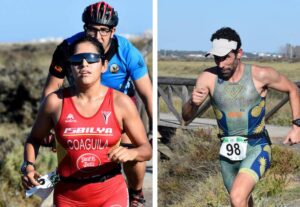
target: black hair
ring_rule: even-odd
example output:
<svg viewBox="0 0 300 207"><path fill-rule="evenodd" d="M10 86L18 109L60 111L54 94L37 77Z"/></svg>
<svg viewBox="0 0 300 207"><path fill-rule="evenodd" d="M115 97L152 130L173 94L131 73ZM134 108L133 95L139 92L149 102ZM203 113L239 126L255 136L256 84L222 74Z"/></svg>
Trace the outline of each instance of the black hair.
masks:
<svg viewBox="0 0 300 207"><path fill-rule="evenodd" d="M212 35L210 41L213 41L215 39L226 39L230 41L236 41L237 43L237 49L233 51L235 52L233 53L237 53L237 50L241 48L242 43L239 35L236 31L229 27L222 27L222 28L218 30L214 33Z"/></svg>
<svg viewBox="0 0 300 207"><path fill-rule="evenodd" d="M86 42L90 42L93 46L94 45L97 51L100 55L101 56L102 64L104 63L105 57L104 53L105 54L103 46L96 38L84 35L84 36L74 41L70 46L69 50L69 54L71 57L74 53L78 44Z"/></svg>

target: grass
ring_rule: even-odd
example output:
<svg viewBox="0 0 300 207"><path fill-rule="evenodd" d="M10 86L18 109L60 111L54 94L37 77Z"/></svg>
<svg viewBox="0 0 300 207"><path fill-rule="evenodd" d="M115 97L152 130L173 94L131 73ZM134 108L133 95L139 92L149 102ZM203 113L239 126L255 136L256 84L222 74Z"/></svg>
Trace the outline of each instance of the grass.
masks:
<svg viewBox="0 0 300 207"><path fill-rule="evenodd" d="M158 76L169 76L176 77L195 78L205 69L213 66L216 64L211 60L187 61L175 60L169 61L171 60L158 60ZM300 81L300 62L296 62L292 63L288 62L274 62L270 61L268 62L250 61L244 61L244 63L250 64L254 64L262 66L267 66L272 67L289 78L293 81Z"/></svg>

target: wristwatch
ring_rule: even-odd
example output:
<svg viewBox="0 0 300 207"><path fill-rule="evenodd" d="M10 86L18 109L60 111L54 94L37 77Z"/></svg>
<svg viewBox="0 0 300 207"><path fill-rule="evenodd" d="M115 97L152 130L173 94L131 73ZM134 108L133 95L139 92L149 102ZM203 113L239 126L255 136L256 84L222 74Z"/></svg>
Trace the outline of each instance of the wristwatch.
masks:
<svg viewBox="0 0 300 207"><path fill-rule="evenodd" d="M29 161L24 161L22 165L20 170L22 174L26 174L28 172L26 170L29 165L32 165L35 169L35 167L34 163L33 163Z"/></svg>
<svg viewBox="0 0 300 207"><path fill-rule="evenodd" d="M300 127L300 118L293 120L292 123L297 126Z"/></svg>

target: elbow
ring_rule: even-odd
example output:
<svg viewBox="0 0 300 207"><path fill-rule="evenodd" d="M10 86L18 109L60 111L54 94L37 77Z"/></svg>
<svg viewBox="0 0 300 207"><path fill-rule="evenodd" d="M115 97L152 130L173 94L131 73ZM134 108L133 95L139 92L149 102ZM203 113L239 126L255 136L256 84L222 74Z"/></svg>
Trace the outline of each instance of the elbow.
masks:
<svg viewBox="0 0 300 207"><path fill-rule="evenodd" d="M142 149L140 149L140 153L142 153L138 156L139 158L135 160L137 161L141 161L139 162L147 161L151 160L152 156L152 148L150 144L151 143L146 143Z"/></svg>
<svg viewBox="0 0 300 207"><path fill-rule="evenodd" d="M151 160L152 158L152 147L150 146L149 152L147 157L146 160L147 161Z"/></svg>
<svg viewBox="0 0 300 207"><path fill-rule="evenodd" d="M147 143L147 150L145 150L144 161L148 161L151 160L152 156L152 148L150 144L151 143Z"/></svg>
<svg viewBox="0 0 300 207"><path fill-rule="evenodd" d="M34 145L36 143L32 136L28 136L25 142L25 146L26 144L30 144Z"/></svg>
<svg viewBox="0 0 300 207"><path fill-rule="evenodd" d="M26 140L25 145L30 144L36 148L37 148L41 145L40 144L34 137L30 136L28 136Z"/></svg>

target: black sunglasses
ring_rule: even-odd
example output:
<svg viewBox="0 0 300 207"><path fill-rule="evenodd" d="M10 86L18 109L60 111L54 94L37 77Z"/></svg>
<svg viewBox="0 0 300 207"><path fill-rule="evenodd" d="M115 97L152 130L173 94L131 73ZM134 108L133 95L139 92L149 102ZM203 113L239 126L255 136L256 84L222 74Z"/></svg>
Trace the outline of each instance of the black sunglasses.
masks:
<svg viewBox="0 0 300 207"><path fill-rule="evenodd" d="M84 28L87 34L94 37L97 36L98 32L101 34L99 35L106 36L113 30L110 28L102 28L98 29L91 26L84 26Z"/></svg>
<svg viewBox="0 0 300 207"><path fill-rule="evenodd" d="M81 65L84 59L90 64L95 63L100 61L101 57L101 55L100 54L92 53L79 53L81 54L72 55L69 59L69 63L70 61L71 65Z"/></svg>

